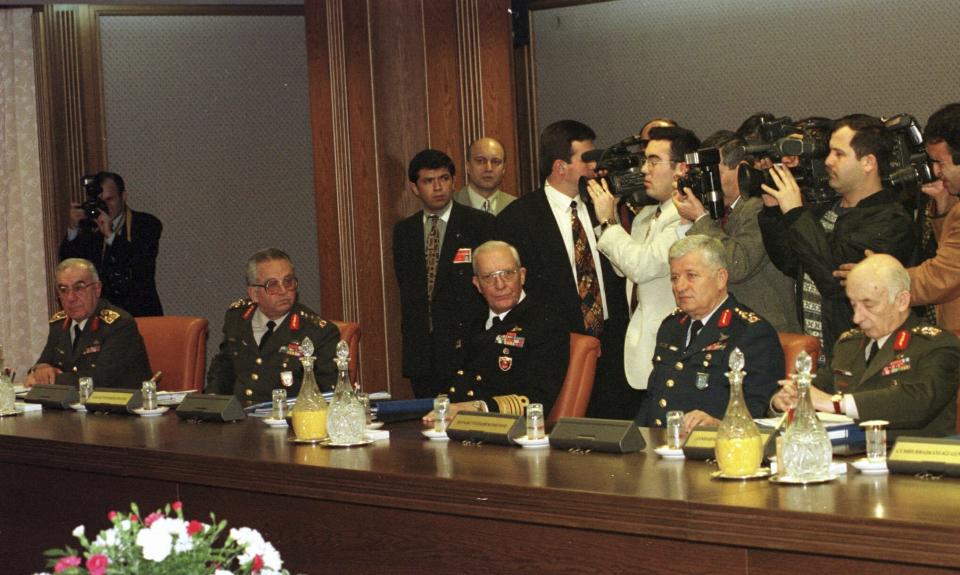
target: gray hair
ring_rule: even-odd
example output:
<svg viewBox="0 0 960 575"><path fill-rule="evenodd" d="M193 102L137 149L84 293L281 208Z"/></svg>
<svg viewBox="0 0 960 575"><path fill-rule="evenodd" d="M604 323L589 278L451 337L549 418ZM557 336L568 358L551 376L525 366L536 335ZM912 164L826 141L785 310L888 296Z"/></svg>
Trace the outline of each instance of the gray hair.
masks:
<svg viewBox="0 0 960 575"><path fill-rule="evenodd" d="M671 262L675 260L697 251L701 251L705 262L714 270L727 269L727 262L722 243L718 239L705 235L691 235L683 238L674 243L670 248L668 254L668 260Z"/></svg>
<svg viewBox="0 0 960 575"><path fill-rule="evenodd" d="M288 254L280 249L274 248L268 248L257 251L247 259L246 274L247 285L252 285L257 283L257 265L264 262L278 260L283 260L290 264L291 268L294 267Z"/></svg>
<svg viewBox="0 0 960 575"><path fill-rule="evenodd" d="M477 262L479 254L497 249L508 249L510 252L518 268L522 266L521 260L518 252L514 246L506 242L497 240L490 240L473 249L472 264L474 275L477 275Z"/></svg>
<svg viewBox="0 0 960 575"><path fill-rule="evenodd" d="M895 258L887 254L874 254L864 259L853 268L850 273L865 274L872 279L882 288L886 289L889 302L894 302L898 294L905 292L909 292L911 283L909 274L900 262Z"/></svg>
<svg viewBox="0 0 960 575"><path fill-rule="evenodd" d="M88 272L95 283L100 281L97 270L94 264L88 260L80 258L69 258L60 262L55 269L55 275L59 275L60 273L72 268L81 268Z"/></svg>

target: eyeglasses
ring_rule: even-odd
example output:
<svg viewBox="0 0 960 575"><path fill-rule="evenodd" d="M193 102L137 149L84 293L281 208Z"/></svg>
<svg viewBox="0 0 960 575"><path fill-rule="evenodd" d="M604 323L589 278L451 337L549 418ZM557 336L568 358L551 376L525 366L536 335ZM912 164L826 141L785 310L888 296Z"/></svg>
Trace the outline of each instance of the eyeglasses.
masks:
<svg viewBox="0 0 960 575"><path fill-rule="evenodd" d="M267 294L272 295L278 295L286 291L295 291L298 287L298 279L294 276L288 276L280 280L273 278L268 280L262 284L247 284L251 287L259 287L264 289Z"/></svg>
<svg viewBox="0 0 960 575"><path fill-rule="evenodd" d="M55 289L59 297L65 298L72 294L75 295L79 295L87 289L100 283L99 281L88 283L81 281L70 286L64 285L57 285Z"/></svg>
<svg viewBox="0 0 960 575"><path fill-rule="evenodd" d="M654 170L658 165L666 163L673 164L677 163L676 161L667 159L656 158L646 157L645 160L644 165L649 165Z"/></svg>
<svg viewBox="0 0 960 575"><path fill-rule="evenodd" d="M480 275L477 276L480 282L485 285L493 285L498 278L505 282L509 282L514 280L519 270L517 267L513 269L505 270L501 270Z"/></svg>

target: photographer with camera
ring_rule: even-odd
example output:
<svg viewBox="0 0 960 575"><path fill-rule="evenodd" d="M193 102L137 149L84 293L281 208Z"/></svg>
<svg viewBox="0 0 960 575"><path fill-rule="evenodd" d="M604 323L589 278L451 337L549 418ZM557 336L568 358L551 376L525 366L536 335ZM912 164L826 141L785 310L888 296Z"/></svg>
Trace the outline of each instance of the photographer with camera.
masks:
<svg viewBox="0 0 960 575"><path fill-rule="evenodd" d="M681 235L708 235L721 241L726 258L730 289L740 301L769 321L778 332L799 332L794 295L795 283L773 265L765 251L758 221L758 216L763 206L761 198L742 196L738 172L741 165L752 163L752 158L744 152L745 141L732 132L720 130L703 141L703 148L718 148L720 156L719 173L725 214L719 219L712 218L699 198L688 188L674 193L673 202L681 218L679 229Z"/></svg>
<svg viewBox="0 0 960 575"><path fill-rule="evenodd" d="M788 168L776 165L770 171L774 186L762 184L764 207L759 217L764 244L771 261L782 271L796 280L799 315L803 332L821 339L821 363L828 362L835 342L840 334L853 327L852 310L839 279L832 275L840 263L861 261L865 249L891 254L904 263L909 263L914 244L912 219L893 192L883 187L882 180L893 145L881 120L863 114L855 114L841 118L834 123L829 142L829 154L825 162L830 186L840 197L833 205L815 208L805 207L799 186Z"/></svg>
<svg viewBox="0 0 960 575"><path fill-rule="evenodd" d="M79 258L87 259L95 264L102 284L103 297L135 316L160 316L163 312L155 282L156 261L162 229L161 220L150 214L131 210L126 202L127 196L123 179L119 174L104 171L91 176L85 176L82 181L86 197L84 204L72 204L66 239L61 242L58 259Z"/></svg>

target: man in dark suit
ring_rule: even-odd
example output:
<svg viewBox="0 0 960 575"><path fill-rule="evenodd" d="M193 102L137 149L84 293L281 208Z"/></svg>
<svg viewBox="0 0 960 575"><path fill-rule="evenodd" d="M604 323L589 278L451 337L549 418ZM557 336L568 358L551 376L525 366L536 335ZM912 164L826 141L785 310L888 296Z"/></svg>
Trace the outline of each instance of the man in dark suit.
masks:
<svg viewBox="0 0 960 575"><path fill-rule="evenodd" d="M516 247L528 270L526 288L532 298L558 313L567 331L595 335L601 339L602 351L588 414L595 417L630 418L635 414L638 402L625 379L623 356L624 335L628 318L624 280L616 275L608 259L597 251L594 228L599 224L585 193L581 178L594 178L595 162L584 162L582 154L594 148L595 133L587 125L571 120L563 120L548 126L540 137L540 170L544 186L512 203L497 216L498 236Z"/></svg>
<svg viewBox="0 0 960 575"><path fill-rule="evenodd" d="M123 179L118 173L99 172L91 183L91 189L100 191L96 197L103 202L96 220L89 220L84 210L77 204L72 205L66 238L60 243L59 259L82 258L94 262L101 280L104 297L134 316L161 316L163 312L155 281L156 261L162 229L161 220L150 214L131 210L126 202L127 196Z"/></svg>
<svg viewBox="0 0 960 575"><path fill-rule="evenodd" d="M81 259L66 259L58 265L56 271L56 291L63 309L51 317L48 339L36 364L30 371L26 381L27 385L56 383L77 385L79 377L93 377L95 387L139 388L142 382L150 378L150 366L144 343L132 316L101 297L101 285L94 263Z"/></svg>
<svg viewBox="0 0 960 575"><path fill-rule="evenodd" d="M459 351L469 336L472 319L484 309L483 301L472 284L472 253L474 248L492 238L494 217L452 201L455 168L449 156L437 150L425 149L414 156L410 163L408 173L411 191L421 202L424 209L396 224L393 235L394 267L400 289L403 374L410 379L416 397L433 397L440 391L439 382L457 369Z"/></svg>

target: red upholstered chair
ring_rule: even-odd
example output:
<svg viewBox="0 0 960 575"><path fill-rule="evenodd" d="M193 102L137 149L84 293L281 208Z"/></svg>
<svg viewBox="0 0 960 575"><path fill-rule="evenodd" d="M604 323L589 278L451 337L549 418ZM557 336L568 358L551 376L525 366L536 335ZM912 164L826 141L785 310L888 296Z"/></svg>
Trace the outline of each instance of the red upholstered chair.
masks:
<svg viewBox="0 0 960 575"><path fill-rule="evenodd" d="M960 435L960 390L958 390L957 399L957 412L956 429L956 433ZM959 337L960 337L960 330L952 330L952 334L953 333Z"/></svg>
<svg viewBox="0 0 960 575"><path fill-rule="evenodd" d="M208 320L204 318L184 316L164 316L160 317L139 317L135 318L144 341L152 370L164 372L157 388L162 391L174 391L195 390L202 393L204 384L206 361L206 343L208 332Z"/></svg>
<svg viewBox="0 0 960 575"><path fill-rule="evenodd" d="M782 332L778 332L779 339L784 353L785 363L785 377L789 377L790 374L795 372L795 366L796 360L801 351L805 351L811 356L813 369L814 373L816 371L817 363L821 350L819 338L802 334Z"/></svg>
<svg viewBox="0 0 960 575"><path fill-rule="evenodd" d="M359 345L361 334L359 323L336 320L330 320L337 326L340 331L340 340L348 342L350 353L349 370L352 384L358 380L359 350Z"/></svg>
<svg viewBox="0 0 960 575"><path fill-rule="evenodd" d="M547 420L548 425L553 425L562 417L583 417L586 413L594 382L597 360L601 353L600 341L595 337L573 333L570 337L570 354L567 372L561 389Z"/></svg>

